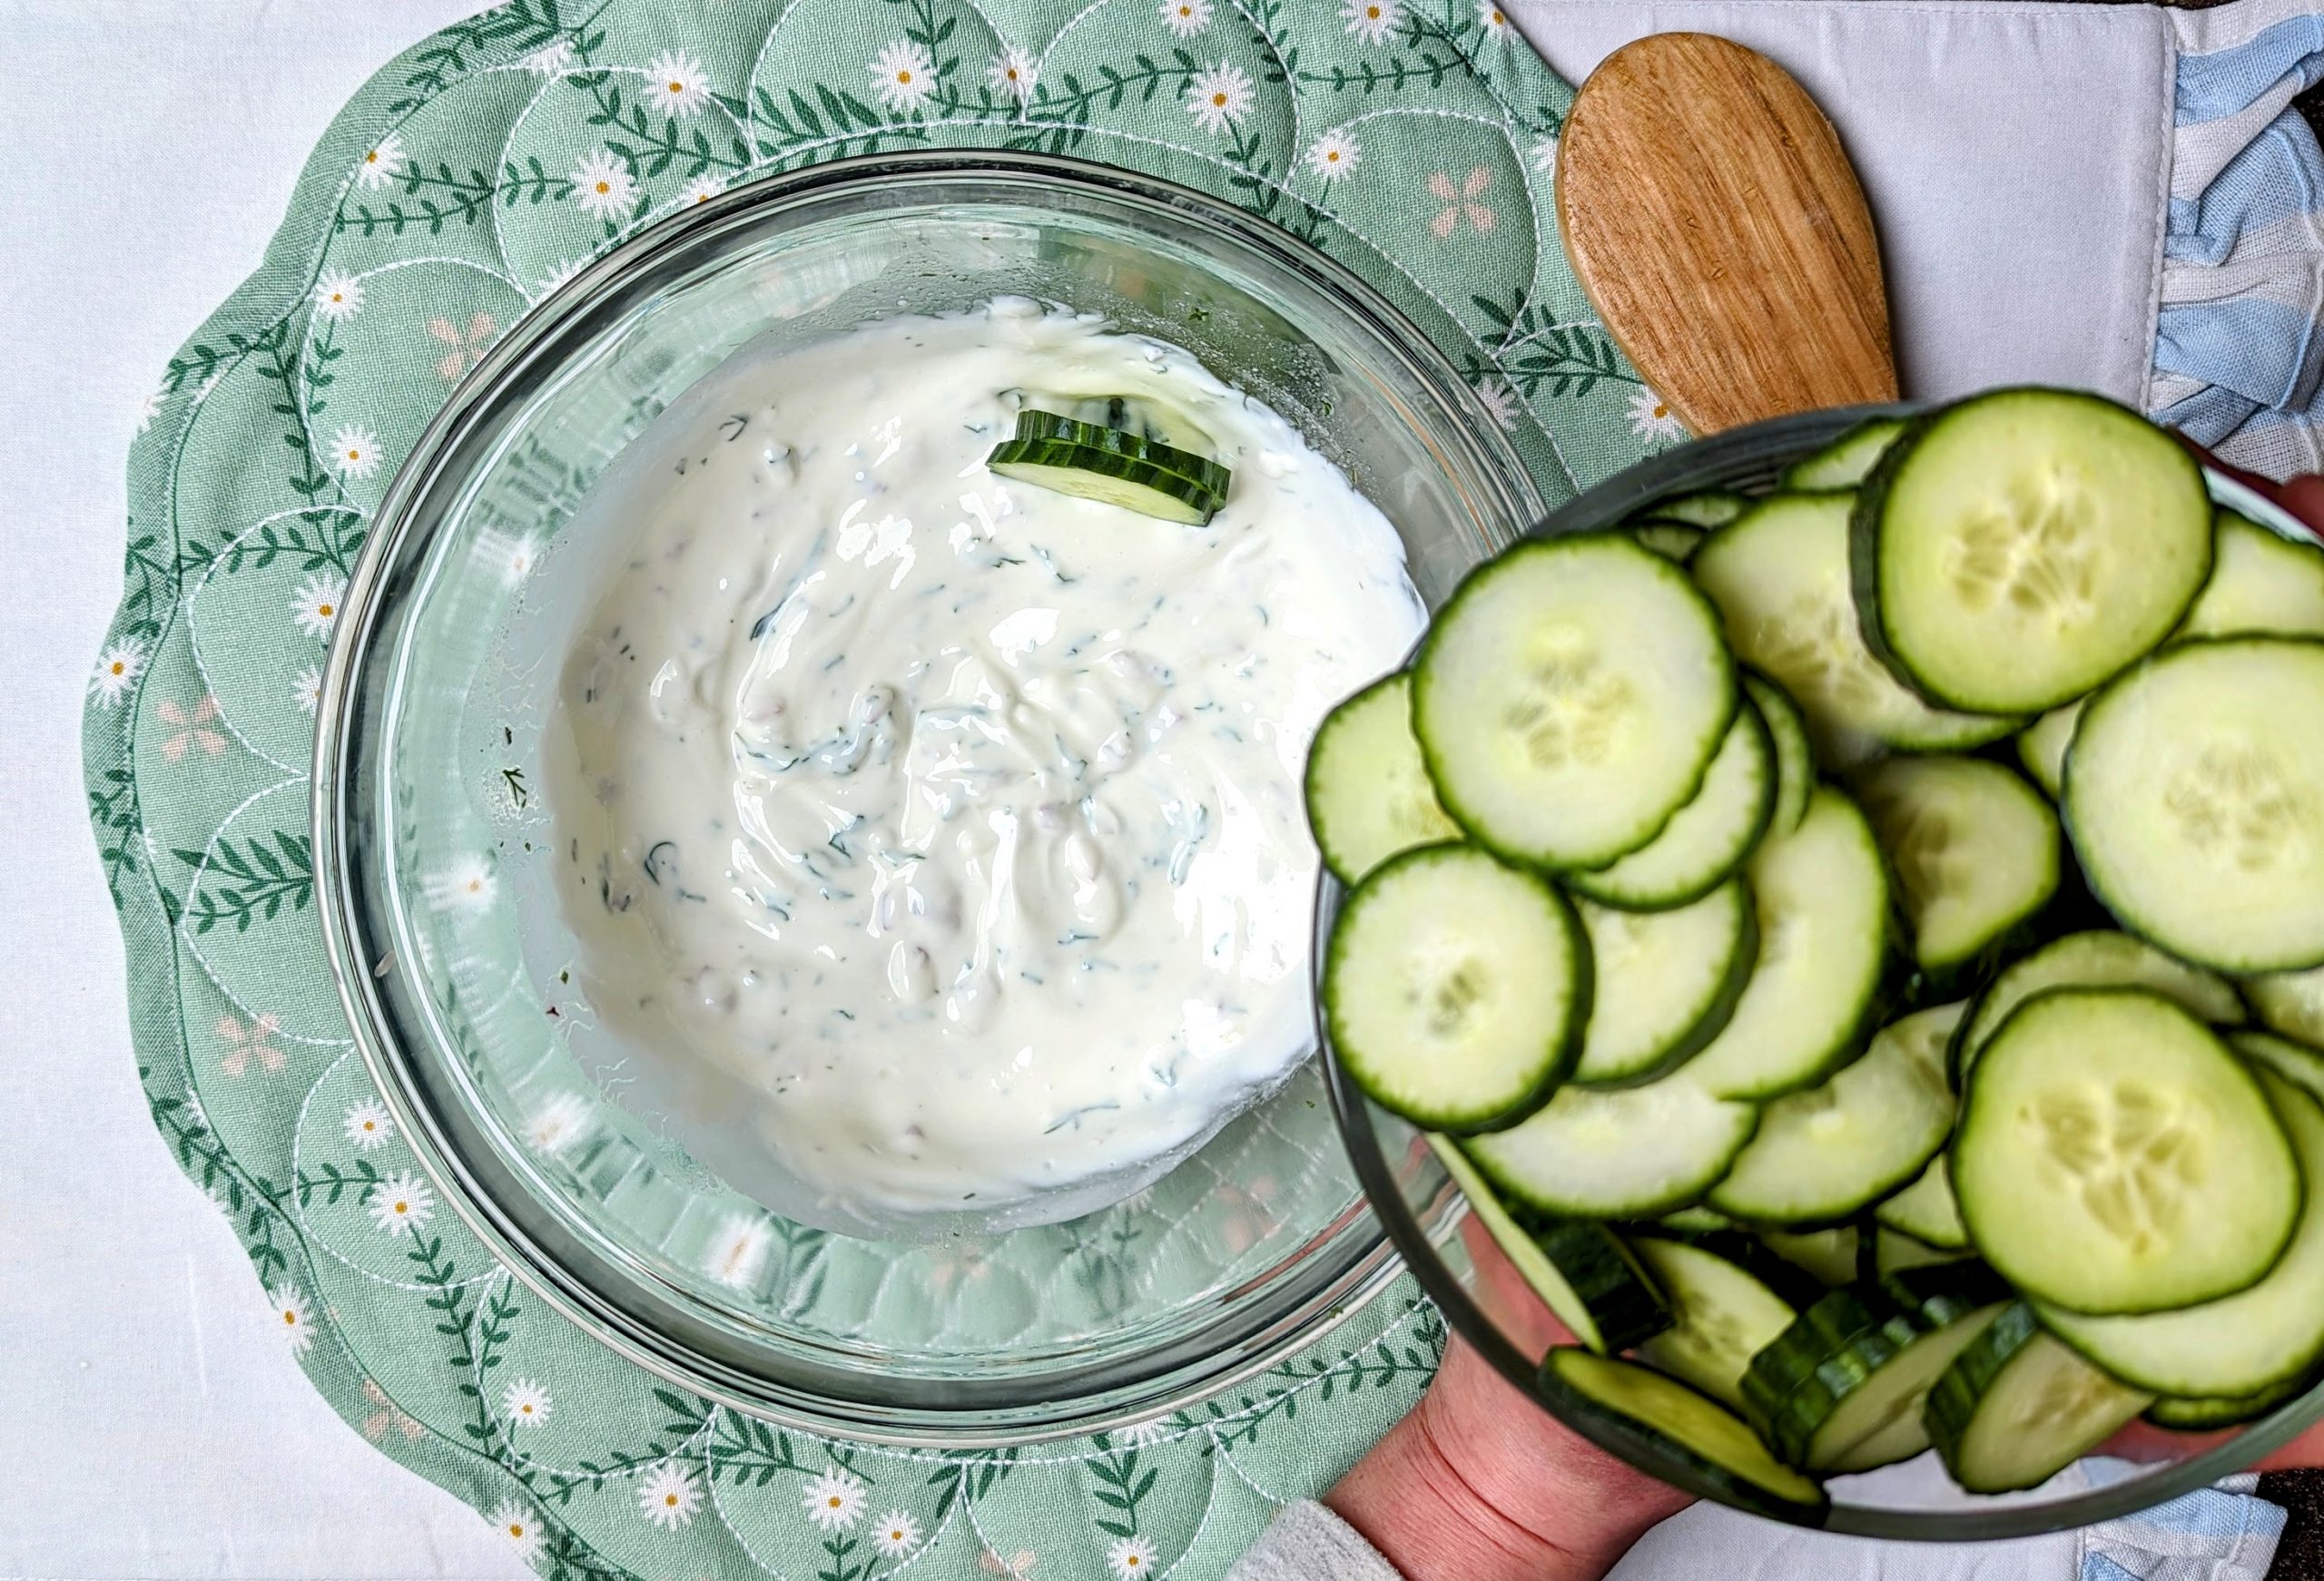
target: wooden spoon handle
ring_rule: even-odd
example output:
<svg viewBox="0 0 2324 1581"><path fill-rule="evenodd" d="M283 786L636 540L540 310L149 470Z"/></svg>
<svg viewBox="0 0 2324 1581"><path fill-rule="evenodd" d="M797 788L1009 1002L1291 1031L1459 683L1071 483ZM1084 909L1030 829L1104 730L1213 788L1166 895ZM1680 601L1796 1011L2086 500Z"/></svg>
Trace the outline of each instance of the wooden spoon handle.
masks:
<svg viewBox="0 0 2324 1581"><path fill-rule="evenodd" d="M1612 337L1656 392L1699 435L1793 411L1897 398L1897 384L1876 238L1859 183L1833 126L1797 83L1767 56L1712 34L1676 33L1641 38L1610 55L1584 83L1570 111L1558 151L1557 210L1566 248L1579 279Z"/></svg>

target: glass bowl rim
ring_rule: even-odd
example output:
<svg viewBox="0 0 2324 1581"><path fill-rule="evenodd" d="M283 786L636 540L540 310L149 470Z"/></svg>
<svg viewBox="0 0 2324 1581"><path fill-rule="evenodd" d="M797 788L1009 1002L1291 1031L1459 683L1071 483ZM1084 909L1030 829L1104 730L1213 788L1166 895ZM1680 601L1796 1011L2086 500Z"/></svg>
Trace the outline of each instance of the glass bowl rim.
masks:
<svg viewBox="0 0 2324 1581"><path fill-rule="evenodd" d="M1327 1335L1395 1281L1403 1264L1360 1192L1276 1269L1320 1252L1334 1262L1303 1281L1285 1311L1246 1315L1232 1324L1209 1315L1161 1348L1167 1360L1125 1383L1092 1387L1063 1415L1049 1407L1028 1426L1002 1422L1009 1407L901 1408L755 1391L761 1375L738 1370L613 1302L497 1203L418 1089L398 1029L358 948L366 933L364 888L350 862L354 830L369 820L351 769L386 616L388 574L414 534L429 529L419 507L459 486L464 471L450 464L455 443L524 386L525 374L553 379L565 365L539 356L596 313L636 305L607 297L699 243L797 207L965 181L985 182L1031 208L1044 191L1072 190L1191 224L1315 286L1364 328L1374 349L1435 397L1491 510L1512 530L1541 515L1541 494L1442 349L1403 311L1334 258L1227 202L1178 183L1068 157L994 150L930 150L841 159L754 181L649 225L596 259L529 309L464 378L424 427L383 494L346 593L319 701L309 813L327 962L364 1065L431 1183L491 1256L561 1317L656 1378L756 1419L803 1430L913 1449L999 1448L1062 1439L1169 1413L1241 1385ZM696 1301L620 1249L630 1278L672 1305ZM1203 1371L1204 1359L1227 1352L1235 1361ZM1218 1311L1248 1284L1209 1299ZM1149 1394L1121 1404L1123 1390L1144 1386Z"/></svg>
<svg viewBox="0 0 2324 1581"><path fill-rule="evenodd" d="M2324 1380L2225 1439L2136 1476L2058 1498L1944 1509L1896 1507L1836 1502L1791 1513L1755 1505L1746 1512L1804 1527L1876 1539L1919 1541L1976 1541L2034 1536L2130 1516L2246 1469L2324 1417ZM1467 1343L1536 1408L1624 1462L1702 1498L1743 1510L1716 1482L1678 1461L1646 1467L1625 1454L1622 1440L1586 1416L1566 1414L1537 1386L1537 1366L1527 1361L1446 1266L1436 1246L1469 1213L1464 1200L1449 1208L1433 1233L1415 1215L1373 1124L1372 1106L1336 1056L1316 994L1316 1033L1334 1115L1359 1180L1406 1267L1445 1317L1453 1338ZM1539 538L1609 524L1673 491L1685 473L1722 462L1794 457L1869 417L1918 416L1935 403L1899 402L1785 415L1689 442L1618 473L1550 512L1525 535ZM2315 537L2283 509L2230 474L2205 463L2202 467L2212 501L2297 537ZM1312 954L1320 963L1337 885L1326 876L1320 883ZM1447 1175L1431 1200L1433 1204L1461 1195Z"/></svg>

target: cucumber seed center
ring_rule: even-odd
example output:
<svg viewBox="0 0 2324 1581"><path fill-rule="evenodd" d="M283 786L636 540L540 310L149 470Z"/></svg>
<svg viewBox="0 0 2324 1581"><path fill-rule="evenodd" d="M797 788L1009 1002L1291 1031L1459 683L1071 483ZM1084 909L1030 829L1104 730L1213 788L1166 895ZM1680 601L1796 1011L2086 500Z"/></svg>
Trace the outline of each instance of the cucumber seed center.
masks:
<svg viewBox="0 0 2324 1581"><path fill-rule="evenodd" d="M2276 755L2250 741L2215 741L2171 775L2164 786L2162 802L2184 841L2201 853L2252 874L2304 861L2317 819L2316 804L2294 785Z"/></svg>
<svg viewBox="0 0 2324 1581"><path fill-rule="evenodd" d="M1972 611L1989 610L2004 602L2026 614L2048 614L2060 625L2081 624L2097 615L2097 554L2091 497L2073 478L2053 475L2014 479L2005 496L1968 516L1950 550L1949 578L1959 599Z"/></svg>
<svg viewBox="0 0 2324 1581"><path fill-rule="evenodd" d="M2186 1188L2201 1183L2208 1170L2201 1136L2163 1094L2135 1082L2122 1082L2106 1088L2048 1092L2031 1101L2027 1111L2049 1160L2066 1174L2090 1216L2133 1254L2145 1255L2166 1250L2177 1239Z"/></svg>

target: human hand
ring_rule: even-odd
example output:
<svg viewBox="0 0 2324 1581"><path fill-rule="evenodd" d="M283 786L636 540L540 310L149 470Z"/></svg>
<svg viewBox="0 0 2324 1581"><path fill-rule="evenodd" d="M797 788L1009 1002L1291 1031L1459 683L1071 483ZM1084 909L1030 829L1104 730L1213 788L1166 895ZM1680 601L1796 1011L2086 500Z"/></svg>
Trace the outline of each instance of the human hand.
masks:
<svg viewBox="0 0 2324 1581"><path fill-rule="evenodd" d="M1450 1342L1438 1377L1412 1415L1392 1430L1324 1499L1413 1581L1598 1581L1649 1527L1692 1503L1690 1497L1627 1465L1571 1431L1507 1382L1482 1356L1456 1338ZM1479 1271L1479 1301L1518 1349L1531 1360L1573 1338L1524 1283L1473 1216L1461 1225L1465 1246Z"/></svg>

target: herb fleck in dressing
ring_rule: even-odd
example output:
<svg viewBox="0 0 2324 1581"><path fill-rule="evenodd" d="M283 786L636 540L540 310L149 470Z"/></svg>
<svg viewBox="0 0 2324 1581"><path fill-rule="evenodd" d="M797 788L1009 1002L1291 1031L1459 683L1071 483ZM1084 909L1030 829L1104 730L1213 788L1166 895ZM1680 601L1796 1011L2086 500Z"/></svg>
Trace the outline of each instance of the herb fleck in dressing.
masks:
<svg viewBox="0 0 2324 1581"><path fill-rule="evenodd" d="M1299 782L1308 740L1331 703L1398 662L1423 624L1392 526L1277 415L1221 385L1184 352L1024 303L1000 302L970 315L889 320L747 367L716 418L670 437L667 473L566 658L546 761L582 983L600 1016L635 1046L714 1063L750 1095L748 1121L784 1165L833 1202L890 1213L1001 1207L1053 1187L1118 1173L1128 1188L1287 1072L1307 1045L1308 913L1315 871ZM1122 393L1154 404L1235 473L1228 504L1207 526L1182 526L994 477L982 462L1019 410Z"/></svg>

